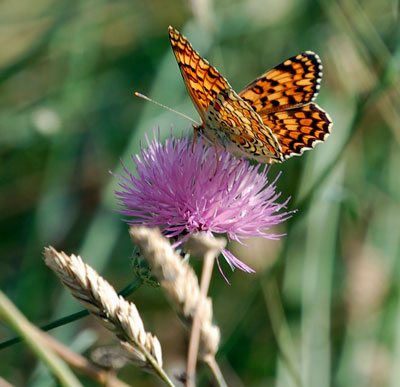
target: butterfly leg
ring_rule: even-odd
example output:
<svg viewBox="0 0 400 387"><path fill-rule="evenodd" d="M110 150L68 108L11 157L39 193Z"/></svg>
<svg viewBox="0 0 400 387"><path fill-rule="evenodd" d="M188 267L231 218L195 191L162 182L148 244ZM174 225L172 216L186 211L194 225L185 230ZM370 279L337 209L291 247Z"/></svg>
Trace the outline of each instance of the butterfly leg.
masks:
<svg viewBox="0 0 400 387"><path fill-rule="evenodd" d="M192 143L192 147L191 148L193 154L194 151L194 147L198 139L198 136L196 132L194 132Z"/></svg>
<svg viewBox="0 0 400 387"><path fill-rule="evenodd" d="M198 139L201 135L200 129L200 126L191 125L193 126L194 133L193 134L192 148L192 152L194 151L194 147Z"/></svg>

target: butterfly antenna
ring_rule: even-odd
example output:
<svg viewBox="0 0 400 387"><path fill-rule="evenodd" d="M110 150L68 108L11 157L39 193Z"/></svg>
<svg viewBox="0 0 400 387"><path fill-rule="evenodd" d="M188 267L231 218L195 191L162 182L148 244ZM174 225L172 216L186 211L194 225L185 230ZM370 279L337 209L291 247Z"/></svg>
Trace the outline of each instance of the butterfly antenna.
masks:
<svg viewBox="0 0 400 387"><path fill-rule="evenodd" d="M198 122L197 122L190 117L169 107L158 102L138 92L134 92L134 94L136 97L141 98L148 101L153 103L161 107L177 114L191 121L197 125L198 125Z"/></svg>

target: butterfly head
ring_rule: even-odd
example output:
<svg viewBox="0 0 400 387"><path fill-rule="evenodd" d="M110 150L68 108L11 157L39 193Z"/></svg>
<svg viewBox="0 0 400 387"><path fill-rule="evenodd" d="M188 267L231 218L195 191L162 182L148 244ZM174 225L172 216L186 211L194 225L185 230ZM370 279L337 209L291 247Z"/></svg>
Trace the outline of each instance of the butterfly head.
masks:
<svg viewBox="0 0 400 387"><path fill-rule="evenodd" d="M194 138L195 140L199 139L203 140L206 144L214 146L218 143L221 147L226 148L227 142L225 136L218 131L219 130L214 129L211 127L206 126L204 122L203 122L199 125L193 125L194 134Z"/></svg>

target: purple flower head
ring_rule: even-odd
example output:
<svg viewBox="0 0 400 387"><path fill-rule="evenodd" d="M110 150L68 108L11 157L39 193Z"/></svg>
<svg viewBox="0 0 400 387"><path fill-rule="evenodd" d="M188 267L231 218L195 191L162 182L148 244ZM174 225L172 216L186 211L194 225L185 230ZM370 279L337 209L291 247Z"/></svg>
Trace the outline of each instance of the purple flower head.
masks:
<svg viewBox="0 0 400 387"><path fill-rule="evenodd" d="M178 139L171 135L163 146L155 133L155 139L151 141L146 137L148 149L141 149L141 155L131 156L137 170L137 177L123 165L124 172L120 177L120 190L115 193L123 206L120 212L132 218L126 222L133 225L139 224L159 228L166 237L175 237L180 245L191 234L201 231L210 234L227 234L228 239L243 243L242 239L252 236L260 236L271 239L278 239L283 236L266 232L270 227L283 222L294 212L280 211L286 208L287 200L282 203L276 203L281 193L276 193L276 179L270 184L267 177L269 167L264 167L261 173L258 173L259 165L253 166L246 160L239 160L226 151L218 149L219 162L217 167L215 147L204 146L199 140L193 145L188 136ZM255 271L235 257L229 250L223 249L222 254L232 269L236 267L247 272Z"/></svg>

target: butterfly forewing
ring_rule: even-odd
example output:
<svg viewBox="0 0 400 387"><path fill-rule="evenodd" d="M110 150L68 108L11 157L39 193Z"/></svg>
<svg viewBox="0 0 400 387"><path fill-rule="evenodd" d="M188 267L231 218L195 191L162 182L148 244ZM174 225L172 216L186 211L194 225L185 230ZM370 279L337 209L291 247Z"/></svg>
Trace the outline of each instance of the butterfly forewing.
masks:
<svg viewBox="0 0 400 387"><path fill-rule="evenodd" d="M203 121L205 134L213 142L218 142L227 149L239 156L245 156L268 162L275 159L281 161L281 154L279 144L269 128L264 125L261 118L248 103L238 96L226 80L220 73L198 54L184 36L170 26L169 31L170 41L187 89Z"/></svg>
<svg viewBox="0 0 400 387"><path fill-rule="evenodd" d="M169 34L170 42L186 86L194 104L203 121L205 117L205 112L209 106L210 102L214 100L216 96L225 90L231 89L229 83L219 74L217 70L213 67L195 51L185 37L172 27L169 27Z"/></svg>
<svg viewBox="0 0 400 387"><path fill-rule="evenodd" d="M288 59L259 77L238 94L251 105L256 112L261 113L265 113L278 111L303 105L308 103L315 99L318 93L322 76L322 65L319 56L312 52L308 51Z"/></svg>

